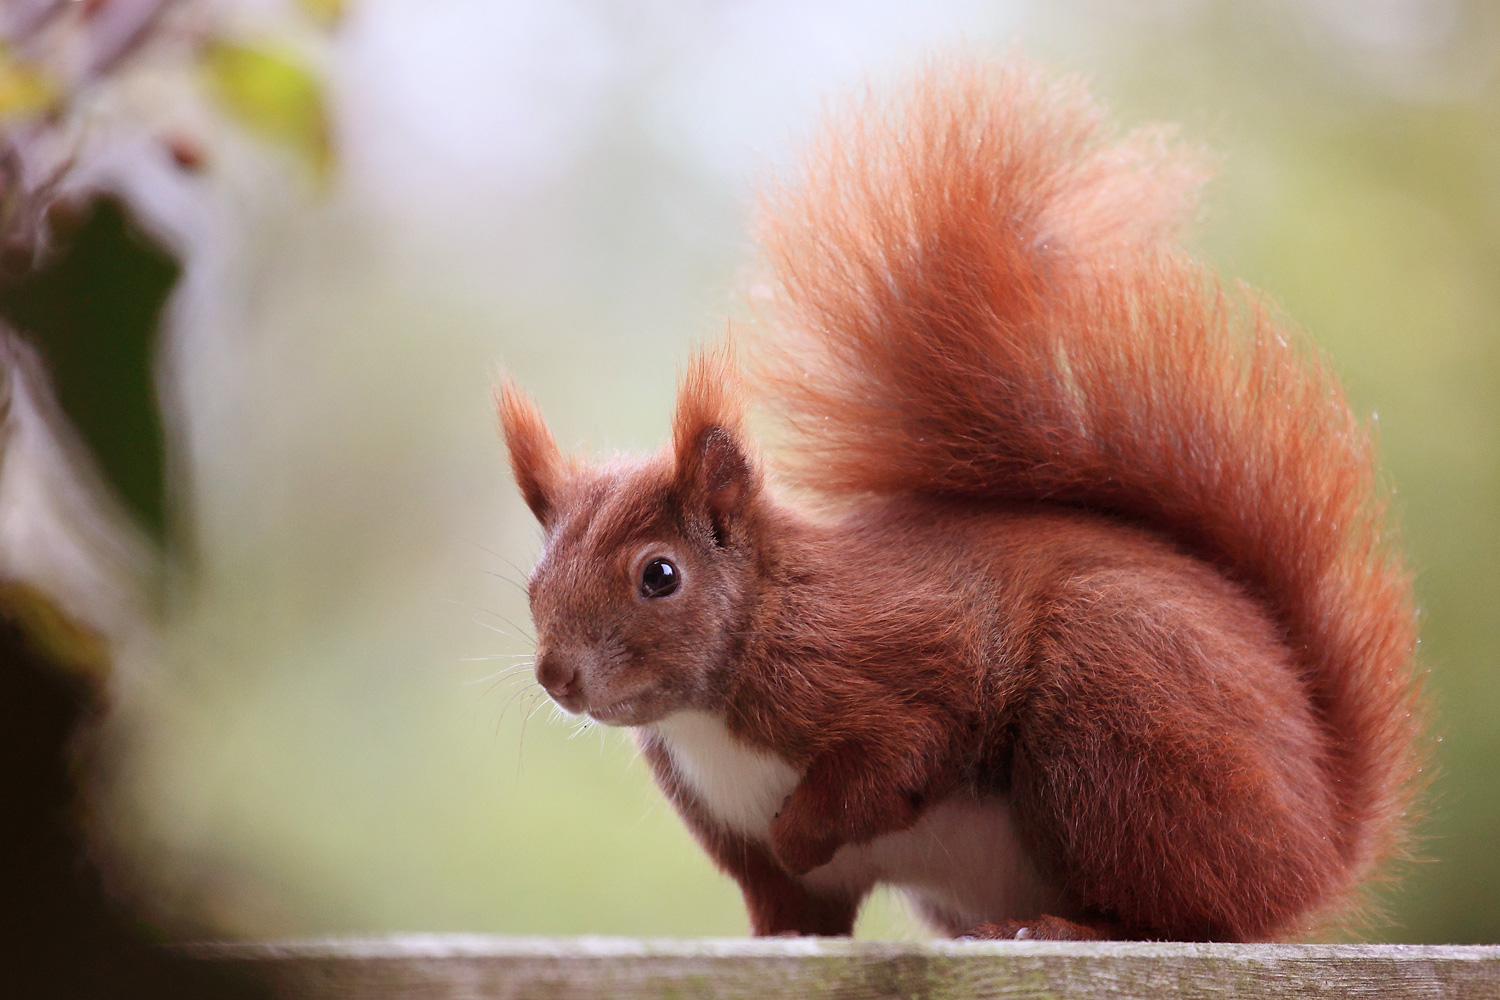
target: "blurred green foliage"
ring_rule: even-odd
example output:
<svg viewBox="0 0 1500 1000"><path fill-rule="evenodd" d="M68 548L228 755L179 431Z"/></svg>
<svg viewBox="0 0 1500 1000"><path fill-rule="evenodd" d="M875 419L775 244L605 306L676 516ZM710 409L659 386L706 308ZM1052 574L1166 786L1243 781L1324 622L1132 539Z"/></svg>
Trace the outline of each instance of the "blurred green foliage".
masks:
<svg viewBox="0 0 1500 1000"><path fill-rule="evenodd" d="M0 314L43 352L60 404L93 452L108 482L158 541L165 531L164 439L154 371L156 337L165 301L179 274L178 262L136 226L119 200L103 197L86 208L87 216L67 240L61 252L40 271L0 293Z"/></svg>

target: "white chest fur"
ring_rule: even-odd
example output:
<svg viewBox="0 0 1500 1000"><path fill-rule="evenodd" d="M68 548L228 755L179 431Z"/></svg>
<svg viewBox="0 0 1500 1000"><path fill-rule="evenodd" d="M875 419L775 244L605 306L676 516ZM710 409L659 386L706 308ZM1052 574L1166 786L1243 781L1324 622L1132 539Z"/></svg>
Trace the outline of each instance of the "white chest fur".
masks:
<svg viewBox="0 0 1500 1000"><path fill-rule="evenodd" d="M707 810L730 830L761 839L768 839L771 820L800 778L800 773L779 757L752 747L735 738L719 718L702 712L680 712L654 724L671 757L676 772Z"/></svg>
<svg viewBox="0 0 1500 1000"><path fill-rule="evenodd" d="M803 876L809 887L859 896L876 883L895 885L946 916L939 928L956 933L986 921L1046 912L1068 915L1067 907L1054 886L1042 878L1020 844L1012 825L1008 803L1002 797L970 798L960 796L933 804L912 828L841 848L831 863ZM684 711L654 724L680 779L713 817L732 831L768 842L771 820L800 779L800 773L776 755L753 748L733 737L719 718L705 713Z"/></svg>

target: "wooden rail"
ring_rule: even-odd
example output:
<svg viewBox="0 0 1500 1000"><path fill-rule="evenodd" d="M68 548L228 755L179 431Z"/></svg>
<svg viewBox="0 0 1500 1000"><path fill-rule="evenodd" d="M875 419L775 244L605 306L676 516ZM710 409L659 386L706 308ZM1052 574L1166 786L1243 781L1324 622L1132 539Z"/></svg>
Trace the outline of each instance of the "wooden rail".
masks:
<svg viewBox="0 0 1500 1000"><path fill-rule="evenodd" d="M1214 945L1167 943L926 942L890 943L815 938L694 940L647 940L616 938L514 938L461 935L418 935L381 938L259 944L195 944L178 951L191 962L252 979L271 997L299 1000L315 998L452 1000L530 998L553 1000L700 1000L799 998L965 1000L972 998L1339 998L1495 1000L1500 997L1500 946L1304 945Z"/></svg>

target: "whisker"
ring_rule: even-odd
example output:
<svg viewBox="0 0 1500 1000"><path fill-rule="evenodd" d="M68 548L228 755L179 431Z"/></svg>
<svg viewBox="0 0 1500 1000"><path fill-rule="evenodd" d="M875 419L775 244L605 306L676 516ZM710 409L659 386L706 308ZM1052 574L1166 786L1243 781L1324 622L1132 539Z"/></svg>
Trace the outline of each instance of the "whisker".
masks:
<svg viewBox="0 0 1500 1000"><path fill-rule="evenodd" d="M489 609L475 606L471 606L470 609L479 613L486 614L498 619L525 635L534 643L535 641L526 627L518 625L516 622L504 615Z"/></svg>
<svg viewBox="0 0 1500 1000"><path fill-rule="evenodd" d="M476 678L461 682L463 686L471 686L493 680L504 680L532 667L533 663L523 663L508 666L483 677Z"/></svg>
<svg viewBox="0 0 1500 1000"><path fill-rule="evenodd" d="M529 630L500 613L487 608L469 604L450 598L445 598L444 601L455 606L464 608L478 614L489 615L502 621L522 634L522 638L505 632L493 626L488 625L475 619L475 623L499 632L519 641L524 641L535 645L535 638L530 634Z"/></svg>
<svg viewBox="0 0 1500 1000"><path fill-rule="evenodd" d="M518 741L517 766L517 775L519 779L524 745L524 738L530 718L545 704L550 703L550 699L546 699L540 689L522 719ZM536 698L544 699L539 702Z"/></svg>
<svg viewBox="0 0 1500 1000"><path fill-rule="evenodd" d="M501 684L508 682L514 685L519 681L521 690L536 682L533 676L529 674L516 673L494 680L484 693L484 697Z"/></svg>
<svg viewBox="0 0 1500 1000"><path fill-rule="evenodd" d="M641 826L650 815L658 809L665 800L664 796L658 795L650 802L635 823L629 828L632 833Z"/></svg>
<svg viewBox="0 0 1500 1000"><path fill-rule="evenodd" d="M497 688L502 684L508 681L512 682L513 690L524 690L526 678L514 677L507 677L494 680L484 691L481 696L482 698L487 697ZM515 686L515 681L524 681L519 687ZM501 719L503 719L504 710L502 707ZM498 725L500 720L496 720Z"/></svg>
<svg viewBox="0 0 1500 1000"><path fill-rule="evenodd" d="M480 570L481 573L503 581L509 584L517 589L521 595L529 598L530 594L528 590L521 582L510 576L489 570Z"/></svg>
<svg viewBox="0 0 1500 1000"><path fill-rule="evenodd" d="M510 583L518 589L523 596L529 597L529 591L523 581L528 579L529 573L503 554L480 544L468 538L469 543L506 564L516 575L514 578L491 570L480 570L485 573Z"/></svg>
<svg viewBox="0 0 1500 1000"><path fill-rule="evenodd" d="M523 696L532 692L532 688L535 683L533 678L517 678L525 682L515 687L501 710L496 722L495 735L498 736L499 730L507 713ZM502 683L505 679L496 682L490 690ZM486 695L490 692L486 691Z"/></svg>
<svg viewBox="0 0 1500 1000"><path fill-rule="evenodd" d="M493 625L480 621L476 618L472 619L473 623L481 627L488 629L504 636L518 642L528 642L535 646L535 638L517 636Z"/></svg>
<svg viewBox="0 0 1500 1000"><path fill-rule="evenodd" d="M522 723L519 730L517 749L517 777L519 778L521 770L524 748L525 724L530 714L526 707L521 708L522 716ZM524 703L533 710L540 692L526 688L522 691L530 694L530 701Z"/></svg>
<svg viewBox="0 0 1500 1000"><path fill-rule="evenodd" d="M525 724L532 717L542 708L554 703L549 699L539 698L539 700L534 701L526 716L523 720L523 737ZM542 693L538 692L539 696Z"/></svg>
<svg viewBox="0 0 1500 1000"><path fill-rule="evenodd" d="M483 677L462 682L467 685L479 682L483 680L500 676L506 676L535 666L534 659L520 662L500 665L491 673Z"/></svg>
<svg viewBox="0 0 1500 1000"><path fill-rule="evenodd" d="M465 539L470 544L492 556L499 559L523 577L527 574L518 566L508 558L500 553L481 544L470 538Z"/></svg>

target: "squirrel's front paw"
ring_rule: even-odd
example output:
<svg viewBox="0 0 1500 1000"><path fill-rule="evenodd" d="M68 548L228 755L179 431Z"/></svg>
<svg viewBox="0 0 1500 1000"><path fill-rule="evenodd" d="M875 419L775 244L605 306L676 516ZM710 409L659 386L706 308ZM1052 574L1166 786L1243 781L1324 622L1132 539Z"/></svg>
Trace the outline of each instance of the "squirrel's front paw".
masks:
<svg viewBox="0 0 1500 1000"><path fill-rule="evenodd" d="M815 834L798 828L797 824L789 820L787 812L783 810L772 823L771 836L772 853L784 869L794 875L802 875L829 862L841 844L840 840L835 837Z"/></svg>

